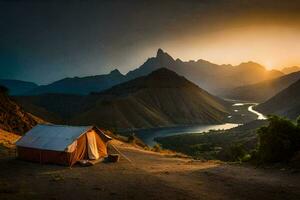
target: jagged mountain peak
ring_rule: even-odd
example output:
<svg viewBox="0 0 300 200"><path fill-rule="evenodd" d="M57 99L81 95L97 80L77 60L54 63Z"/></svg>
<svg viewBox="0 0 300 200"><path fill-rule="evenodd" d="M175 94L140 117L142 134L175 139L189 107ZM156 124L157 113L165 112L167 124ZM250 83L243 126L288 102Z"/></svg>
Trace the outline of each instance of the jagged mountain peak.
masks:
<svg viewBox="0 0 300 200"><path fill-rule="evenodd" d="M115 69L109 72L111 73L108 74L113 75L122 75L122 73L117 69Z"/></svg>
<svg viewBox="0 0 300 200"><path fill-rule="evenodd" d="M157 57L164 54L165 53L160 47L157 51L156 57L157 55Z"/></svg>
<svg viewBox="0 0 300 200"><path fill-rule="evenodd" d="M159 48L157 52L156 57L158 59L162 59L166 61L174 61L174 60L169 54L165 52L160 48Z"/></svg>

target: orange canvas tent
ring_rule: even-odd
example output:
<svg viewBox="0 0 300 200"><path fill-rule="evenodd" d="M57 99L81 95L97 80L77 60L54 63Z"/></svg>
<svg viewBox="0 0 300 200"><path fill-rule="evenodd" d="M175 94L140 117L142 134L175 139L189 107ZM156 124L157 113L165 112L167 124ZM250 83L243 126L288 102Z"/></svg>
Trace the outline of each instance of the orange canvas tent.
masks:
<svg viewBox="0 0 300 200"><path fill-rule="evenodd" d="M42 163L51 163L71 166L81 160L96 160L107 156L107 143L112 139L102 131L94 126L77 126L55 125L38 125L29 131L16 143L17 149L17 155L20 159Z"/></svg>

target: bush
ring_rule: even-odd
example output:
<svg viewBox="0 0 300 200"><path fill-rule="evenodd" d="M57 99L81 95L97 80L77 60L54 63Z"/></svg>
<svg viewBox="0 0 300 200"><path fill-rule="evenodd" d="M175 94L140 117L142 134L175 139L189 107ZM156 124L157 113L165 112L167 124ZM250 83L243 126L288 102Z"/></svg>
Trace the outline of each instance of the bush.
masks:
<svg viewBox="0 0 300 200"><path fill-rule="evenodd" d="M229 149L229 154L230 160L235 161L240 161L247 160L246 156L249 155L246 150L243 144L239 143L237 143L232 145L231 145Z"/></svg>
<svg viewBox="0 0 300 200"><path fill-rule="evenodd" d="M286 161L290 160L295 153L300 150L300 131L299 120L298 120L296 125L291 121L287 119L276 116L269 116L268 120L269 120L270 124L266 127L261 127L258 131L258 140L257 155L256 155L260 162L277 162Z"/></svg>

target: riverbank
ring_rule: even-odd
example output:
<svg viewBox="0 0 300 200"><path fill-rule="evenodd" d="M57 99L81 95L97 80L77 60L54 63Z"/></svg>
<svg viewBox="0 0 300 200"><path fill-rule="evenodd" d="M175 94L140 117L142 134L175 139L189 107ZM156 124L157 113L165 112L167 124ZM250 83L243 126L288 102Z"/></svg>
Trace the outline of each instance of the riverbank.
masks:
<svg viewBox="0 0 300 200"><path fill-rule="evenodd" d="M127 134L131 134L133 132L137 135L136 136L143 140L147 145L152 146L156 144L155 138L162 137L166 137L175 135L186 134L202 133L207 132L214 130L227 130L249 122L254 120L261 119L265 119L263 115L253 109L253 106L257 105L257 103L242 102L236 103L236 101L232 101L233 103L231 107L232 113L228 116L227 123L222 124L202 125L177 126L173 127L166 127L149 129L145 129L137 130L131 132L127 132Z"/></svg>
<svg viewBox="0 0 300 200"><path fill-rule="evenodd" d="M164 137L154 138L160 145L161 143L162 148L168 149L185 154L191 156L196 159L216 159L226 161L235 160L235 156L240 154L242 152L249 152L255 148L257 144L257 134L256 132L259 127L264 126L268 124L268 120L256 120L245 124L231 129L225 130L212 130L208 132L203 133L183 134Z"/></svg>

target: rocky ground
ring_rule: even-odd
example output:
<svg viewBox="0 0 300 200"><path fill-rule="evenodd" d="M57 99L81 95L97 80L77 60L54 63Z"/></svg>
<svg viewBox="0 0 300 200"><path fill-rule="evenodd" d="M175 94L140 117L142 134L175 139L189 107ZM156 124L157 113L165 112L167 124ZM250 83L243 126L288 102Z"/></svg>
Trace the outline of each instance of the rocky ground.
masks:
<svg viewBox="0 0 300 200"><path fill-rule="evenodd" d="M118 141L113 141L113 143L129 160L123 158L117 163L100 163L91 167L84 167L76 166L71 168L53 165L43 165L17 160L11 155L0 160L0 199L101 199L141 199L145 200L152 199L227 199L262 199L266 200L283 199L300 199L300 174L298 170L274 169L258 169L250 166L227 164L216 161L196 161L186 158L179 158L172 155L157 153L146 151Z"/></svg>

